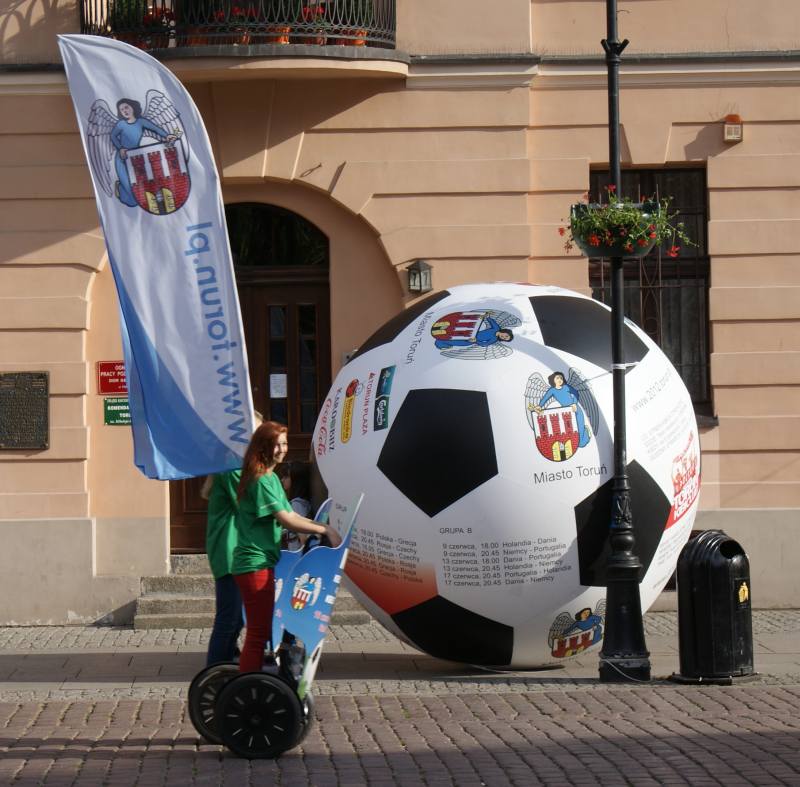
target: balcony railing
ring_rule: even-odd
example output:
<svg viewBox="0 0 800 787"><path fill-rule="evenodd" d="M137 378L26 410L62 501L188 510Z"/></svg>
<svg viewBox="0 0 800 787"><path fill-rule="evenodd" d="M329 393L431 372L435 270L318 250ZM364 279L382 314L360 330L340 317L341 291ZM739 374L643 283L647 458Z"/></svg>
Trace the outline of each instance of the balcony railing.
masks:
<svg viewBox="0 0 800 787"><path fill-rule="evenodd" d="M83 33L110 37L147 49L161 50L173 47L289 45L395 47L395 0L167 0L81 0L81 29Z"/></svg>

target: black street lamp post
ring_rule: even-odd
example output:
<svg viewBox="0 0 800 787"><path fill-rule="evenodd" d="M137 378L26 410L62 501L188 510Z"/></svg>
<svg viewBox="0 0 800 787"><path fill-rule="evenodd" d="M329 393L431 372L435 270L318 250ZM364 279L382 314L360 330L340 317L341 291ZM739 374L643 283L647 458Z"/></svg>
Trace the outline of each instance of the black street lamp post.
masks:
<svg viewBox="0 0 800 787"><path fill-rule="evenodd" d="M614 473L609 541L611 550L607 566L606 618L603 645L600 656L599 675L601 682L650 681L649 653L646 648L639 591L641 564L636 555L626 455L626 428L624 335L623 258L614 256L611 260L612 336L612 369L614 416ZM622 52L629 40L618 41L616 0L606 0L607 20L607 38L601 42L606 54L608 74L609 146L610 176L614 189L608 198L621 197L621 177L619 143L619 66Z"/></svg>

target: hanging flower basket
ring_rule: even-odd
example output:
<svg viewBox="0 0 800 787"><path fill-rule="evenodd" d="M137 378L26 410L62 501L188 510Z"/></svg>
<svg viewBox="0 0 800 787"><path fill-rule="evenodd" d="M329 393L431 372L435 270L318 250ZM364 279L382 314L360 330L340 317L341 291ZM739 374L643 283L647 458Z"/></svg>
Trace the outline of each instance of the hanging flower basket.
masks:
<svg viewBox="0 0 800 787"><path fill-rule="evenodd" d="M681 247L678 243L693 245L683 229L683 223L673 223L676 214L669 214L670 198L658 200L652 199L641 202L634 202L628 198L619 199L615 195L613 186L607 187L608 203L578 203L571 207L569 227L559 227L559 234L567 237L565 248L568 252L576 245L587 257L644 257L658 244L671 241L667 254L672 257L677 257Z"/></svg>
<svg viewBox="0 0 800 787"><path fill-rule="evenodd" d="M570 227L574 244L588 257L618 257L622 256L639 257L646 256L656 244L657 236L653 219L659 211L658 203L630 203L628 214L637 211L638 215L630 221L617 223L591 223L591 215L609 209L608 205L579 203L571 206ZM610 216L611 222L616 222L614 218Z"/></svg>

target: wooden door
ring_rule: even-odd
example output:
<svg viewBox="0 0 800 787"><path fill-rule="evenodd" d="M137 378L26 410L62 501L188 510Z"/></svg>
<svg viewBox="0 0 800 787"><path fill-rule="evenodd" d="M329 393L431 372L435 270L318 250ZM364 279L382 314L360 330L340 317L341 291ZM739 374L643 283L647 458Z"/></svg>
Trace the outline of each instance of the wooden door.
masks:
<svg viewBox="0 0 800 787"><path fill-rule="evenodd" d="M270 206L249 204L227 206L226 211L236 274L248 359L254 406L267 420L276 420L289 426L289 459L308 459L313 429L322 400L330 386L330 305L327 239L314 227L297 215ZM170 483L171 546L172 552L203 552L205 547L206 503L199 494L204 478Z"/></svg>
<svg viewBox="0 0 800 787"><path fill-rule="evenodd" d="M171 552L176 553L196 553L205 551L205 532L207 504L199 495L204 477L188 479L184 481L170 481L170 536Z"/></svg>
<svg viewBox="0 0 800 787"><path fill-rule="evenodd" d="M247 315L245 330L254 406L265 418L287 424L289 431L289 459L308 459L312 434L321 403L330 385L330 329L328 283L296 282L283 284L261 284L249 286L241 292L243 314Z"/></svg>
<svg viewBox="0 0 800 787"><path fill-rule="evenodd" d="M285 282L272 284L265 282L240 284L239 289L254 406L265 418L286 424L289 429L289 459L308 459L312 434L321 403L330 386L330 335L329 290L327 282ZM173 552L203 552L205 547L206 502L199 495L203 477L171 483L171 547Z"/></svg>

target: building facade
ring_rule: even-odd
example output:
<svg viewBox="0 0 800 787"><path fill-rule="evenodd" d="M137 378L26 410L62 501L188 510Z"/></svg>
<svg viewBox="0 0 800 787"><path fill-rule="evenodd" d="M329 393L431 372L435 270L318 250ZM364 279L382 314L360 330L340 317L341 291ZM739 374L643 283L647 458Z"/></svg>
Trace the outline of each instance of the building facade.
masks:
<svg viewBox="0 0 800 787"><path fill-rule="evenodd" d="M604 0L506 0L501 12L477 0L373 1L372 9L390 10L390 36L362 47L351 31L283 41L202 37L196 28L169 27L165 42L144 42L185 83L203 115L216 156L227 207L257 409L288 421L297 452L307 446L320 398L347 355L389 317L415 300L407 285L407 266L419 258L431 265L435 290L467 282L506 280L558 285L602 297L607 289L602 262L565 252L558 228L582 193L601 189L608 160L606 71L599 42L605 35ZM755 606L800 606L796 537L800 507L800 10L794 0L706 0L619 0L621 36L631 39L621 70L622 159L627 190L671 195L698 243L675 264L658 256L625 274L630 314L658 339L684 376L695 401L701 433L703 481L697 528L721 527L742 543L750 557ZM49 447L0 449L0 623L128 621L142 575L167 574L172 551L202 549L202 512L195 484L148 481L133 466L130 430L113 422L98 383L98 363L121 360L116 297L74 114L57 52L56 33L97 32L83 0L22 1L0 11L0 369L8 386L24 372L48 373ZM735 114L744 129L741 141L724 141L724 120ZM145 10L165 9L178 18L182 4L159 0ZM3 406L9 433L20 416Z"/></svg>

